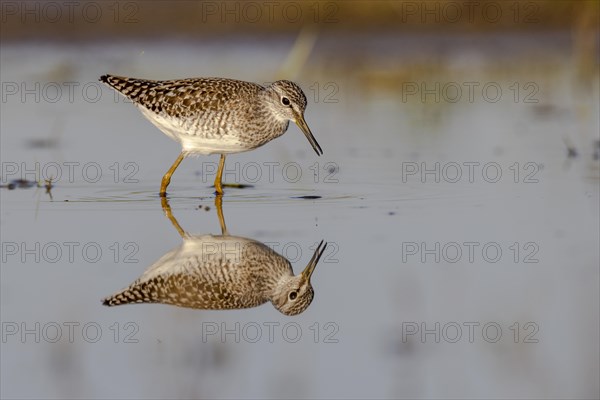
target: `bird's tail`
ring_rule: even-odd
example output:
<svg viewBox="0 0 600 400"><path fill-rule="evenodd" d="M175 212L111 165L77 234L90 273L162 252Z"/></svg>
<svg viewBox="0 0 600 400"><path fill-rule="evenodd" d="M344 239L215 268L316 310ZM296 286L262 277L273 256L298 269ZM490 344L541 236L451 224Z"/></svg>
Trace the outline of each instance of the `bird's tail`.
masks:
<svg viewBox="0 0 600 400"><path fill-rule="evenodd" d="M105 74L99 78L100 81L106 84L130 99L137 100L145 95L149 90L155 87L160 83L157 81L124 77Z"/></svg>
<svg viewBox="0 0 600 400"><path fill-rule="evenodd" d="M134 292L128 289L119 293L103 299L102 304L106 306L114 306L133 303L140 303L144 302L144 297L138 292Z"/></svg>
<svg viewBox="0 0 600 400"><path fill-rule="evenodd" d="M127 81L127 78L123 77L116 76L108 74L107 74L100 76L99 80L104 83L114 88L119 91L120 91L119 87Z"/></svg>
<svg viewBox="0 0 600 400"><path fill-rule="evenodd" d="M154 303L159 301L156 288L153 282L142 282L138 283L135 283L120 292L106 298L101 302L106 306L114 306L135 303Z"/></svg>

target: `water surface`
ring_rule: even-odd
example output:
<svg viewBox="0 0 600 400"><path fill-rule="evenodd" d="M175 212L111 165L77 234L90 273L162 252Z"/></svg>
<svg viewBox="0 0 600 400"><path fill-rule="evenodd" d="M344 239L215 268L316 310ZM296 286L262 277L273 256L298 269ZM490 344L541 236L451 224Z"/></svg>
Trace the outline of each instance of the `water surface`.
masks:
<svg viewBox="0 0 600 400"><path fill-rule="evenodd" d="M594 141L598 139L598 76L581 78L570 54L568 35L484 38L480 39L429 37L417 43L409 38L374 38L341 44L348 52L330 52L335 41L321 41L297 80L310 100L306 119L325 153L319 159L295 125L286 135L257 150L228 157L225 181L250 185L244 189L227 188L222 206L230 233L267 243L291 260L297 273L305 266L319 240L331 243L312 279L316 295L312 305L298 317L285 317L268 304L253 309L223 312L191 310L162 305L102 306L100 299L124 287L182 240L162 211L157 193L161 177L178 155L179 147L147 122L136 109L96 82L103 72L153 78L221 75L259 82L273 81L291 43L285 39L262 42L246 40L221 49L220 42L62 46L2 45L2 82L17 83L19 93L3 99L1 125L3 185L39 165L39 173L25 174L24 179L54 178L51 196L42 188L0 190L2 206L2 396L9 398L51 397L58 398L232 398L308 398L593 397L598 395L599 256L598 251L598 161L594 159ZM218 157L187 158L173 176L169 195L172 211L186 231L196 235L220 233L211 186ZM578 157L568 158L567 145L577 148ZM504 50L490 51L488 39ZM22 93L22 83L39 95ZM371 44L390 43L385 52ZM63 93L54 101L54 84ZM71 102L65 81L74 88Z"/></svg>

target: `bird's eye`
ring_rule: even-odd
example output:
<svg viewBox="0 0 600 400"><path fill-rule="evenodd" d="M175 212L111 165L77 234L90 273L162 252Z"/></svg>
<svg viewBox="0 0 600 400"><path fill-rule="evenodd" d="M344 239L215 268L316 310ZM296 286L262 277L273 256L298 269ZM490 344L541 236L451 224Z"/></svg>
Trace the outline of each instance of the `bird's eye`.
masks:
<svg viewBox="0 0 600 400"><path fill-rule="evenodd" d="M286 97L282 97L281 100L282 104L286 106L289 106L290 104L290 100Z"/></svg>
<svg viewBox="0 0 600 400"><path fill-rule="evenodd" d="M295 291L291 291L289 295L289 299L293 301L294 300L297 298L297 292Z"/></svg>

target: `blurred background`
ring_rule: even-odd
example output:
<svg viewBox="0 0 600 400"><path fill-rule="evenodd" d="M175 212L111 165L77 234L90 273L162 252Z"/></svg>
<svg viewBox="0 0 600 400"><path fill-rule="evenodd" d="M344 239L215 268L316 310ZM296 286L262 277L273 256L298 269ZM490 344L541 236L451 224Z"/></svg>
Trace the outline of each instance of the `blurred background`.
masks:
<svg viewBox="0 0 600 400"><path fill-rule="evenodd" d="M82 1L3 1L0 52L1 110L0 123L1 235L0 304L2 326L0 395L8 398L599 398L600 347L599 196L600 163L599 102L599 1ZM226 189L222 207L230 233L266 243L291 261L297 273L305 266L321 238L330 244L313 277L315 300L303 314L287 318L268 304L253 309L222 312L183 309L164 305L102 306L101 299L125 287L182 240L165 216L157 193L161 177L177 156L180 147L147 122L133 106L97 80L103 73L159 80L201 76L219 76L264 83L290 78L302 87L308 99L306 119L325 154L318 158L295 125L287 134L257 150L228 157L224 180L244 187ZM186 159L174 175L169 199L174 217L192 235L221 233L211 188L218 159L212 156Z"/></svg>

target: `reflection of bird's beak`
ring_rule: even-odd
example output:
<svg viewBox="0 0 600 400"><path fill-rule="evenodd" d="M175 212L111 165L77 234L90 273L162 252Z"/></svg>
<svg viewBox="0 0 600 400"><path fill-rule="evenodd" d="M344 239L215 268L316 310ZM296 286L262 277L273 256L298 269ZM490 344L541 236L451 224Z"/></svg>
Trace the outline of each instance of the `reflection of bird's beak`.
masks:
<svg viewBox="0 0 600 400"><path fill-rule="evenodd" d="M298 114L295 121L298 126L303 132L315 151L319 156L323 154L323 152L310 130L310 129L304 119L303 115Z"/></svg>
<svg viewBox="0 0 600 400"><path fill-rule="evenodd" d="M317 248L307 266L302 273L302 275L305 279L309 280L325 249L326 249L327 243L324 243L322 240Z"/></svg>

